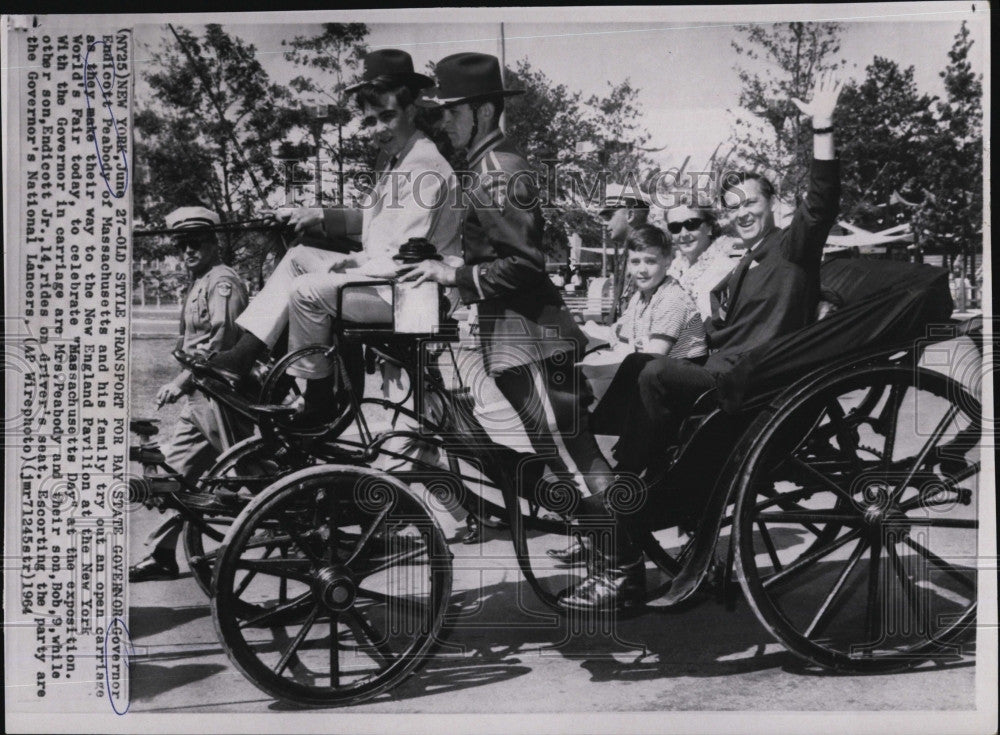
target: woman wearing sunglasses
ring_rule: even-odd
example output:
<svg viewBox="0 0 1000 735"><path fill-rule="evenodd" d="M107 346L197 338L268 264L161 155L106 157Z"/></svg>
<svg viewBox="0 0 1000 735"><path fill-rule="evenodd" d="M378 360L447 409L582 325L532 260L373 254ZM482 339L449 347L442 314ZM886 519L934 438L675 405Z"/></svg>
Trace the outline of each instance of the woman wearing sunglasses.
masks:
<svg viewBox="0 0 1000 735"><path fill-rule="evenodd" d="M735 258L740 258L744 251L739 248L737 239L722 235L722 230L713 208L692 203L688 200L679 198L679 203L665 211L666 227L671 236L675 252L668 274L676 279L693 298L703 319L711 317L710 291L733 267Z"/></svg>

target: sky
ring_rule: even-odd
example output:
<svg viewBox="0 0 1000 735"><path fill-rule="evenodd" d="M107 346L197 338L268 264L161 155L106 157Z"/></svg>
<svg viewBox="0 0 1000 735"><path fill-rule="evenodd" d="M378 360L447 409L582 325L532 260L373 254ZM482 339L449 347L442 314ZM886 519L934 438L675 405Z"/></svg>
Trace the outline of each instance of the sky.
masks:
<svg viewBox="0 0 1000 735"><path fill-rule="evenodd" d="M836 20L844 24L840 57L847 61L845 75L860 80L876 54L894 60L902 67L914 66L917 86L922 93L944 94L939 72L948 64L947 54L963 19L969 21L973 39L973 69L981 73L987 68L989 43L985 4L952 2L816 6L750 6L711 8L656 7L580 8L514 8L329 12L317 14L257 14L249 24L246 15L212 19L255 45L260 60L275 81L283 83L302 72L283 59L281 40L319 32L318 22L367 22L370 48L399 47L412 54L417 70L451 53L470 50L500 55L500 25L502 21L508 67L524 58L553 81L588 95L602 93L627 78L638 89L652 148L666 148L653 156L661 166L678 165L690 154L692 166L706 162L718 144L729 139L738 108L739 82L734 66L742 60L730 44L738 35L735 21L764 22L815 19ZM169 33L164 25L137 27L137 41L152 41ZM177 22L192 28L198 22ZM143 62L141 45L136 60Z"/></svg>

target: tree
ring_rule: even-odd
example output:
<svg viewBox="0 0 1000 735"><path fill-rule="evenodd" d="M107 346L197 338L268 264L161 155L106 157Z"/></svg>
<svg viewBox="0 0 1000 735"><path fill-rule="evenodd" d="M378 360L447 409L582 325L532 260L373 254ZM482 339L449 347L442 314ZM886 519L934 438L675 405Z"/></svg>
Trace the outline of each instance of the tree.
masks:
<svg viewBox="0 0 1000 735"><path fill-rule="evenodd" d="M742 85L739 101L740 106L751 113L752 118L739 117L733 140L737 161L748 168L773 172L778 192L800 192L807 176L811 154L811 129L803 120L790 98L806 99L820 74L839 68L844 62L835 60L840 48L841 24L793 22L784 24L737 26L744 39L731 42L735 51L749 61L752 68L737 65L736 70Z"/></svg>
<svg viewBox="0 0 1000 735"><path fill-rule="evenodd" d="M944 82L946 96L937 106L938 126L930 147L934 152L924 160L926 188L924 199L915 207L914 220L915 229L923 247L942 250L951 258L963 254L963 267L975 271L974 259L982 244L983 198L982 77L973 73L969 57L972 45L967 26L964 21L949 52L949 63L940 75Z"/></svg>
<svg viewBox="0 0 1000 735"><path fill-rule="evenodd" d="M506 134L524 153L533 170L538 173L540 193L543 198L546 223L544 246L547 253L562 258L566 252L569 232L585 232L592 236L596 233L596 226L581 209L581 201L576 195L579 184L584 184L584 172L593 173L596 168L593 157L583 153L581 144L594 141L595 128L582 101L582 93L570 91L565 85L555 85L544 73L533 68L527 60L520 60L515 70L508 70L506 83L511 88L525 90L523 95L508 98L506 105Z"/></svg>
<svg viewBox="0 0 1000 735"><path fill-rule="evenodd" d="M629 78L618 84L608 83L609 92L604 98L593 96L587 101L594 113L593 125L596 142L599 146L598 153L599 163L612 179L622 184L641 183L652 164L647 147L652 136L641 122L643 115L639 98L640 90L632 86Z"/></svg>
<svg viewBox="0 0 1000 735"><path fill-rule="evenodd" d="M272 83L257 60L253 46L224 32L219 25L209 24L201 36L180 27L152 53L143 78L146 88L139 97L135 119L137 175L135 194L137 219L148 226L162 223L164 214L179 206L200 204L218 211L225 221L234 222L250 218L267 205L267 197L282 186L284 171L274 154L298 119L287 103L289 97L285 88ZM228 231L223 237L224 249L242 269L257 271L267 249L266 237L233 238ZM143 238L136 241L136 256L156 259L163 246Z"/></svg>
<svg viewBox="0 0 1000 735"><path fill-rule="evenodd" d="M555 83L526 60L520 60L515 70L508 70L507 86L526 91L523 95L509 98L506 105L507 134L525 154L533 169L538 172L546 222L545 249L548 254L561 259L565 257L569 234L578 233L586 244L593 246L601 244L603 228L593 215L593 205L603 196L606 183L633 181L638 186L651 162L644 148L651 137L639 121L642 115L637 89L627 80L617 85L611 83L606 97L593 96L584 102L582 93Z"/></svg>
<svg viewBox="0 0 1000 735"><path fill-rule="evenodd" d="M919 191L920 182L924 176L936 125L932 109L936 97L918 93L912 66L902 71L896 62L877 56L866 69L866 78L859 84L848 84L842 91L834 117L841 167L841 217L866 229L884 229L910 218L910 212L889 206L894 193Z"/></svg>
<svg viewBox="0 0 1000 735"><path fill-rule="evenodd" d="M350 163L370 170L374 164L373 148L364 137L359 135L347 136L345 132L355 114L343 90L357 79L367 47L365 40L369 33L368 27L361 23L326 23L319 34L314 36L298 36L281 44L291 49L285 55L285 59L310 71L310 76L298 76L290 83L301 101L323 99L326 104L325 119L308 121L314 144L327 152L337 166L337 203L344 203L345 178L351 174ZM321 133L325 122L332 123L333 143L326 142Z"/></svg>

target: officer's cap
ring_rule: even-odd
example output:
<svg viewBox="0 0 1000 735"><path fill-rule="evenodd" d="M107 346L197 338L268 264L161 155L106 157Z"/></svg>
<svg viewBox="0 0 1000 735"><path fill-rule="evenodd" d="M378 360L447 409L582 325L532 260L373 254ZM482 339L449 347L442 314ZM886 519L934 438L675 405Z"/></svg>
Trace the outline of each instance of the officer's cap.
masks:
<svg viewBox="0 0 1000 735"><path fill-rule="evenodd" d="M198 206L179 207L165 216L166 225L169 229L178 231L178 234L184 234L183 231L201 228L210 228L220 225L221 219L217 213L204 207Z"/></svg>
<svg viewBox="0 0 1000 735"><path fill-rule="evenodd" d="M603 216L616 209L625 208L649 208L649 198L635 185L607 184L605 195L599 214Z"/></svg>

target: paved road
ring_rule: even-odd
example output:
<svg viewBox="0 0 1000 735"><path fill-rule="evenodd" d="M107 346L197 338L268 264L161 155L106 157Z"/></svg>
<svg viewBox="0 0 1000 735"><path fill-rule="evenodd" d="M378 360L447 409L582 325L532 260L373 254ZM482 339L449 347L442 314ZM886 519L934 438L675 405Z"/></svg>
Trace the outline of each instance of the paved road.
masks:
<svg viewBox="0 0 1000 735"><path fill-rule="evenodd" d="M975 666L972 656L902 674L866 677L818 675L772 640L741 598L733 612L711 599L679 612L655 611L616 623L614 635L571 635L563 619L541 624L531 615L542 610L517 572L508 540L499 533L479 547L451 544L456 570L453 601L465 611L461 623L447 639L448 646L390 694L378 700L350 708L352 712L411 713L708 710L914 710L965 709L973 706ZM208 603L188 573L177 580L131 586L130 628L138 657L131 669L133 711L269 712L286 708L255 688L230 664L215 635ZM136 557L141 534L151 526L151 516L134 517L132 552Z"/></svg>

